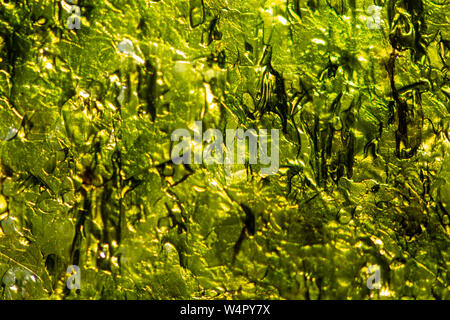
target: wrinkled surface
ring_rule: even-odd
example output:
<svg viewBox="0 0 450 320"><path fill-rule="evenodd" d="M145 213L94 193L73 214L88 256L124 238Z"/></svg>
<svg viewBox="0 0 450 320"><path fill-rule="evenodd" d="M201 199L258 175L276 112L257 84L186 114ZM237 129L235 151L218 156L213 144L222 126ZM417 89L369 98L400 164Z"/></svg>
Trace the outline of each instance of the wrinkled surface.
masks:
<svg viewBox="0 0 450 320"><path fill-rule="evenodd" d="M167 0L73 1L81 6L81 29L69 30L66 25L69 15L65 1L0 1L0 299L449 299L450 121L450 5L448 1L272 0ZM171 134L177 128L193 128L194 120L203 120L203 128L280 128L280 169L277 175L261 176L258 165L233 165L229 175L221 165L173 165L170 160ZM67 266L78 265L81 270L81 291L66 289ZM366 285L369 265L381 266L381 290L369 290ZM368 7L374 4L381 8L380 28L368 28Z"/></svg>

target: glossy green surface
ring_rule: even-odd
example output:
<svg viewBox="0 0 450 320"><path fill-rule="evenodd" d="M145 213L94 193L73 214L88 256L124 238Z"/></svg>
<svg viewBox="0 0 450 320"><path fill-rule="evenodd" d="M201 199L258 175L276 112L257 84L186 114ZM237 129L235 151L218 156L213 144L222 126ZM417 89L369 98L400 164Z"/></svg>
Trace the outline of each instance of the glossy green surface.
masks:
<svg viewBox="0 0 450 320"><path fill-rule="evenodd" d="M449 299L450 233L450 112L450 5L448 1L272 0L169 0L73 1L81 7L80 29L67 29L69 3L46 0L17 2L0 0L0 299ZM203 128L280 128L280 169L277 175L261 176L258 165L234 165L229 173L220 165L173 165L170 160L171 134L177 128L193 128L194 120L203 120ZM67 290L68 265L81 266L81 290ZM369 265L381 267L381 290L369 290L366 285ZM374 4L380 7L380 19L375 21L367 9Z"/></svg>

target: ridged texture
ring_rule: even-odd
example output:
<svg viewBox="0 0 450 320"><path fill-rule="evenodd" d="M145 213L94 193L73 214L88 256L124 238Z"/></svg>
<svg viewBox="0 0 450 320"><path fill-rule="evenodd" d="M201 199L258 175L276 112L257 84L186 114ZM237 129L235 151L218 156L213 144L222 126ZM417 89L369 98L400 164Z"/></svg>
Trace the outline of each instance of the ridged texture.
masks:
<svg viewBox="0 0 450 320"><path fill-rule="evenodd" d="M450 111L450 6L449 1L269 0L165 0L77 1L81 9L81 29L67 29L68 3L52 1L0 1L0 299L10 299L390 299L449 299ZM233 165L230 172L220 165L173 165L170 160L171 134L176 128L192 128L195 120L203 120L203 129L266 128L280 129L280 169L277 175L261 176L258 165ZM66 289L66 269L70 265L81 266L81 291ZM366 285L369 265L381 266L381 290L369 290ZM370 23L369 5L379 5L381 14L378 26Z"/></svg>

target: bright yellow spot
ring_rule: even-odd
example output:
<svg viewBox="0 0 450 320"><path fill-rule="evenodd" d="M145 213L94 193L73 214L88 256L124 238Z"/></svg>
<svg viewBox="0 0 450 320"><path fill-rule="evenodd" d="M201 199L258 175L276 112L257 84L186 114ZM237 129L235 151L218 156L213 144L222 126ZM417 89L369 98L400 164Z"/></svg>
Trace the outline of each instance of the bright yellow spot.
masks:
<svg viewBox="0 0 450 320"><path fill-rule="evenodd" d="M277 18L279 22L283 24L283 25L287 25L288 23L288 22L284 17L280 16L277 17Z"/></svg>
<svg viewBox="0 0 450 320"><path fill-rule="evenodd" d="M315 38L317 39L312 39L312 41L313 43L325 45L326 44L324 40L320 39Z"/></svg>
<svg viewBox="0 0 450 320"><path fill-rule="evenodd" d="M209 85L210 84L205 84L206 96L207 101L210 105L213 102L214 98L214 96Z"/></svg>
<svg viewBox="0 0 450 320"><path fill-rule="evenodd" d="M391 293L388 288L385 288L381 290L380 293L381 296L386 296L386 297L391 295Z"/></svg>

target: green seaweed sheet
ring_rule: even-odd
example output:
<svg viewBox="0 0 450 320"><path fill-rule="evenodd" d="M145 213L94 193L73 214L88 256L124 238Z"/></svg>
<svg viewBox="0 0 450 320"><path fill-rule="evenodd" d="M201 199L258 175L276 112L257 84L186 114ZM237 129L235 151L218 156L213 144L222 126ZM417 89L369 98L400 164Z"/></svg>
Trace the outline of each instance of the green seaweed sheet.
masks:
<svg viewBox="0 0 450 320"><path fill-rule="evenodd" d="M449 299L450 235L450 106L450 2L443 0L364 1L358 0L148 0L0 1L0 299ZM258 164L215 165L211 164L174 164L171 160L171 133L178 128L192 130L199 119L205 129L267 128L280 130L278 173L262 176ZM379 269L378 288L368 288L373 265ZM72 266L78 266L79 288L69 287Z"/></svg>

